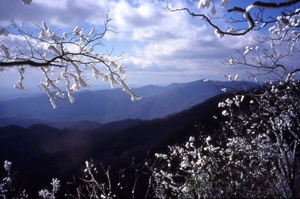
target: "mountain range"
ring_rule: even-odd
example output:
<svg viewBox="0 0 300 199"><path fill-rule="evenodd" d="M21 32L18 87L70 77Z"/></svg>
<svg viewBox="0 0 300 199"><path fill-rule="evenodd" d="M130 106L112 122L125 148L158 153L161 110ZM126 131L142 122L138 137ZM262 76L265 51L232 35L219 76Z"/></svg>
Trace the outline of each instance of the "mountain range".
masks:
<svg viewBox="0 0 300 199"><path fill-rule="evenodd" d="M47 184L54 177L58 177L63 183L61 189L66 189L63 185L72 180L72 175L78 175L82 169L85 161L93 159L95 163L102 163L106 168L110 165L111 177L119 175L117 171L126 169L131 172L130 168L134 169L133 164L136 166L141 165L148 156L156 152L162 152L168 150L167 146L182 142L195 133L197 133L202 126L206 128L208 132L214 133L214 129L218 127L218 121L215 121L212 116L216 116L222 120L221 111L217 105L219 101L230 95L224 94L218 95L179 113L175 113L166 117L143 121L129 119L107 123L93 130L81 130L74 128L69 128L59 129L43 124L35 124L26 128L15 125L0 127L0 162L7 160L13 162L13 171L18 173L17 177L26 185L25 187L30 196L34 197L43 185ZM142 183L137 184L137 190L146 190L139 187ZM127 176L126 180L131 181L134 177L131 178Z"/></svg>
<svg viewBox="0 0 300 199"><path fill-rule="evenodd" d="M0 126L15 124L23 127L27 127L33 124L41 123L62 129L68 127L75 127L83 129L95 129L106 123L128 119L132 119L149 120L159 118L185 110L214 96L220 94L223 87L230 89L243 90L254 87L255 83L235 82L223 82L215 81L205 82L202 80L186 83L174 83L164 87L160 86L150 85L133 89L136 94L143 97L142 100L132 102L127 94L119 88L116 89L92 91L88 90L74 93L75 101L72 105L68 99L56 98L57 108L53 109L46 94L39 94L21 97L16 99L0 101Z"/></svg>
<svg viewBox="0 0 300 199"><path fill-rule="evenodd" d="M96 163L102 163L106 168L109 166L113 178L117 178L120 170L126 172L128 183L133 183L134 176L130 177L130 172L134 172L136 167L143 164L146 158L151 157L157 152L166 152L167 146L182 143L191 135L199 136L199 129L205 128L206 132L214 133L223 117L221 114L222 110L218 108L218 103L232 95L224 93L220 95L222 88L241 90L250 89L256 84L240 82L236 83L230 82L206 82L201 80L193 82L180 84L175 83L165 87L151 85L135 89L133 91L144 98L139 101L131 102L129 96L120 89L92 91L83 91L74 94L76 101L73 105L66 99L62 100L57 99L58 109L51 108L48 97L41 94L9 100L0 101L0 118L1 123L0 132L0 162L7 160L13 162L13 169L19 179L26 184L26 189L30 196L36 196L42 185L49 183L53 177L58 177L63 182L73 181L72 174L79 176L85 161L91 159ZM137 183L137 190L146 190L138 187L144 183ZM67 190L63 183L61 189ZM215 115L219 120L212 119ZM126 191L131 194L131 189Z"/></svg>

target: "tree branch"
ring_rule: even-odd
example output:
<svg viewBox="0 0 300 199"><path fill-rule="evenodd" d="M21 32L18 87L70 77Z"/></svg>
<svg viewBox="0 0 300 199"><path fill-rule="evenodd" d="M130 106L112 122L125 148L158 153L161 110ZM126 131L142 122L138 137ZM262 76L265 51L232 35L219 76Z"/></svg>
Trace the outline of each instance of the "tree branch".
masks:
<svg viewBox="0 0 300 199"><path fill-rule="evenodd" d="M4 62L0 62L0 67L10 67L21 66L28 65L34 67L45 67L53 65L51 66L57 66L61 67L60 65L56 65L52 63L52 59L51 61L43 62L37 62L30 60L23 60L25 61L20 61Z"/></svg>
<svg viewBox="0 0 300 199"><path fill-rule="evenodd" d="M234 12L243 14L245 18L249 25L250 26L246 29L240 32L226 31L221 30L217 25L213 23L209 16L203 14L191 12L188 8L175 9L171 9L167 7L171 12L180 11L186 10L191 16L196 17L201 17L211 26L216 29L216 30L218 34L236 36L241 36L245 35L249 32L255 28L255 23L254 19L250 16L250 11L255 8L268 9L277 9L291 6L296 4L300 2L300 0L289 0L291 1L287 1L279 3L272 3L257 1L250 5L246 8L234 7L230 9L228 9L228 12ZM300 11L297 12L293 14L296 14L300 12Z"/></svg>

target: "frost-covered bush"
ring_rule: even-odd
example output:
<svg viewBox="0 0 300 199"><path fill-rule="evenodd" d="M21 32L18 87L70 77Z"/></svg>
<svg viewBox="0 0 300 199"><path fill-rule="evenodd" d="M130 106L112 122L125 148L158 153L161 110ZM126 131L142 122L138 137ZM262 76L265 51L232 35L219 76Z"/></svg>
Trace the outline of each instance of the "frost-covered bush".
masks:
<svg viewBox="0 0 300 199"><path fill-rule="evenodd" d="M6 177L3 178L2 183L0 183L0 198L5 198L3 199L10 198L20 198L20 199L24 198L28 198L31 197L27 194L25 189L22 189L22 186L14 184L14 180L12 175L11 174L11 170L12 162L6 160L5 162L4 160L4 169L5 169L7 173ZM44 199L56 199L55 194L59 191L60 187L60 182L57 178L53 178L51 183L52 189L50 192L48 189L43 189L39 191L38 195Z"/></svg>
<svg viewBox="0 0 300 199"><path fill-rule="evenodd" d="M78 182L74 177L74 181L69 183L71 186L72 184L71 188L66 195L67 198L115 198L116 196L115 192L118 190L122 189L121 184L120 182L116 184L112 183L112 181L110 175L110 168L105 169L103 165L101 164L100 164L102 171L99 172L97 167L93 161L89 161L85 161L85 167L82 173L82 177L80 177Z"/></svg>
<svg viewBox="0 0 300 199"><path fill-rule="evenodd" d="M58 178L53 178L51 183L50 183L52 187L52 190L50 191L47 189L43 189L39 191L39 196L43 198L44 199L54 199L56 198L55 195L59 190L60 188L60 180L56 179Z"/></svg>
<svg viewBox="0 0 300 199"><path fill-rule="evenodd" d="M57 198L58 191L62 191L66 193L60 193L60 198L63 194L67 198L112 198L117 196L114 194L110 178L109 169L105 170L101 164L106 179L100 179L98 171L95 165L92 161L85 161L85 168L80 179L80 183L70 182L66 184L70 184L75 185L75 189L65 190L61 190L61 183L59 179L53 178L51 184L51 189L46 188L42 188L37 194L40 198L47 199L53 199ZM25 189L21 189L23 185L27 186L25 181L22 186L14 184L14 180L11 175L11 167L12 163L8 161L4 161L4 167L7 173L0 184L0 198L28 198L35 197L32 195L30 196L27 194ZM118 189L122 189L121 184L119 182L114 190ZM40 186L43 187L42 183Z"/></svg>
<svg viewBox="0 0 300 199"><path fill-rule="evenodd" d="M246 164L245 159L241 158L235 157L233 153L237 139L229 139L226 147L217 146L207 141L200 147L194 147L193 142L189 141L183 146L170 147L170 152L167 154L157 154L157 158L163 158L164 162L153 169L154 188L155 196L159 198L177 197L182 198L207 198L240 197L262 197L267 196L262 187L257 187L257 183L261 181L263 171L258 171L253 163L251 166ZM210 137L205 138L208 140Z"/></svg>
<svg viewBox="0 0 300 199"><path fill-rule="evenodd" d="M267 190L279 197L292 197L299 196L299 164L300 158L296 155L299 154L300 132L300 112L299 105L300 93L299 91L300 81L292 78L287 78L287 80L268 84L265 89L258 94L251 94L247 96L245 102L235 104L225 103L225 112L230 116L223 129L229 134L229 138L235 147L233 153L235 156L245 160L246 165L253 166L257 171L251 174L263 176L267 183L260 182L260 187L265 186L264 190Z"/></svg>
<svg viewBox="0 0 300 199"><path fill-rule="evenodd" d="M1 183L0 184L0 198L6 199L7 198L27 198L28 196L25 189L21 189L15 186L13 180L13 178L11 174L11 169L12 163L9 161L5 160L4 163L4 168L7 173L5 177L3 178Z"/></svg>
<svg viewBox="0 0 300 199"><path fill-rule="evenodd" d="M300 171L299 147L300 125L300 91L300 80L289 78L284 82L269 83L262 91L242 95L236 94L233 98L229 98L219 103L223 117L227 118L223 126L222 132L213 138L209 136L197 139L190 137L186 144L181 146L172 146L167 154L156 154L159 163L151 168L154 181L155 196L161 198L171 197L190 198L201 197L205 198L218 197L281 197L286 198L299 197Z"/></svg>
<svg viewBox="0 0 300 199"><path fill-rule="evenodd" d="M220 148L216 147L209 143L211 137L207 137L202 146L195 146L195 137L190 137L186 144L181 146L175 146L169 147L169 154L154 154L159 161L154 167L150 168L154 182L154 189L155 197L162 198L172 197L185 198L189 198L204 197L209 198L215 196L220 193L219 187L214 187L214 181L217 181L217 171L224 169L222 168L220 160L221 160L219 152Z"/></svg>

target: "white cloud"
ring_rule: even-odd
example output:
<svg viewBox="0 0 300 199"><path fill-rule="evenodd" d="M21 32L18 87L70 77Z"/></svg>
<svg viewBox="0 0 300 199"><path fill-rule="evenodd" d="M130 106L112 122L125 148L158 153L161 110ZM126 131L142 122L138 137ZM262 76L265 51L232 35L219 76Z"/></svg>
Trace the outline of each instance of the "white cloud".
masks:
<svg viewBox="0 0 300 199"><path fill-rule="evenodd" d="M209 77L222 78L224 74L230 73L238 69L231 67L222 67L221 61L225 59L229 59L231 55L235 53L235 49L242 48L249 43L251 36L247 38L236 38L228 36L221 39L216 37L212 28L208 26L198 18L193 18L185 12L171 12L165 9L167 4L166 2L162 2L148 1L143 4L138 4L134 6L126 1L121 1L111 12L115 20L113 24L118 32L122 33L118 35L113 35L108 39L130 39L133 41L137 41L143 44L138 47L133 45L131 52L126 52L124 65L130 66L135 71L142 69L148 74L149 71L154 72L161 72L162 76L167 70L170 75L178 76L180 74L185 76L198 74L199 78ZM182 1L177 1L177 5L173 5L174 8L186 7ZM149 12L141 12L141 10L146 10Z"/></svg>
<svg viewBox="0 0 300 199"><path fill-rule="evenodd" d="M224 74L237 69L232 67L225 67L221 65L220 61L231 56L235 51L236 48L242 48L249 43L249 37L245 38L235 38L227 36L221 39L214 36L214 30L198 18L193 18L187 13L183 11L179 12L171 12L165 8L172 3L173 8L178 8L187 7L187 1L179 0L175 1L161 0L137 0L133 1L125 0L91 0L87 1L77 0L60 0L55 1L33 0L31 4L25 6L18 0L0 0L0 22L1 26L8 26L8 21L13 18L20 24L24 21L26 26L33 26L33 23L41 24L42 21L46 21L49 27L53 26L62 32L66 29L72 30L75 25L83 25L88 32L91 27L95 27L100 32L107 12L109 12L109 17L113 19L108 26L119 33L117 34L108 33L105 38L107 46L113 46L120 51L124 50L125 59L124 64L133 75L129 75L129 79L135 77L137 82L141 76L142 80L147 73L152 77L156 77L160 74L164 77L168 74L168 78L158 78L161 81L171 81L172 75L175 81L182 77L187 81L204 78L222 78Z"/></svg>
<svg viewBox="0 0 300 199"><path fill-rule="evenodd" d="M133 55L128 60L134 60L133 64L140 68L151 67L151 63L154 63L160 67L174 68L184 70L194 70L204 68L208 74L209 70L215 71L214 67L219 67L224 59L229 59L231 55L235 53L235 49L244 47L245 45L249 43L248 39L244 39L231 37L226 37L221 39L216 37L213 34L211 29L204 26L199 27L191 25L184 30L183 29L177 38L171 37L165 37L164 39L152 40L143 48L139 48L135 47L133 50ZM177 26L180 26L179 22Z"/></svg>
<svg viewBox="0 0 300 199"><path fill-rule="evenodd" d="M37 0L33 0L30 5L23 5L20 1L16 0L1 0L0 5L1 12L0 13L0 23L8 25L9 20L13 19L21 25L24 21L26 26L32 26L34 22L35 24L39 24L43 21L46 21L49 25L56 26L60 28L71 28L75 26L80 24L82 25L87 22L91 23L93 25L102 25L105 17L106 13L109 9L108 7L109 1L100 1L92 0L88 1L72 0L57 0L53 1Z"/></svg>

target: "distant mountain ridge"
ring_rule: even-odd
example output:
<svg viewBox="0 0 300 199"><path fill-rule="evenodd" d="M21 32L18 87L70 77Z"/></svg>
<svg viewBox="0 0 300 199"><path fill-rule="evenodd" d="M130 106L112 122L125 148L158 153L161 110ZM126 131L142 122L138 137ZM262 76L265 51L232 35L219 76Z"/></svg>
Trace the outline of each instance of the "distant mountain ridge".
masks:
<svg viewBox="0 0 300 199"><path fill-rule="evenodd" d="M200 124L207 124L216 128L212 114L216 115L216 110L220 112L217 106L218 102L226 95L219 95L182 112L174 114L164 118L143 121L129 119L105 124L98 128L91 131L86 131L70 128L60 129L44 124L36 124L25 128L14 125L0 127L0 161L8 160L13 162L14 169L19 172L18 179L22 179L27 185L26 189L30 195L37 193L41 185L48 184L50 179L57 175L62 182L69 182L71 176L76 172L80 172L85 161L91 158L96 162L111 165L110 170L128 168L132 163L133 156L137 164L144 160L149 152L153 152L159 149L164 149L175 140L179 141L183 140L192 133L196 129L195 125Z"/></svg>
<svg viewBox="0 0 300 199"><path fill-rule="evenodd" d="M150 85L133 89L134 92L143 97L143 100L132 102L127 94L119 89L91 91L87 90L76 93L74 93L75 103L71 104L68 99L57 99L57 108L53 109L49 102L49 98L45 95L39 95L35 97L31 96L7 101L0 102L0 126L5 126L11 124L16 124L20 126L27 127L36 123L43 123L60 128L70 127L81 121L90 121L92 126L98 127L105 123L128 119L135 119L146 120L163 117L185 110L212 97L221 93L221 87L230 87L239 90L249 89L255 87L255 83L243 82L238 82L238 84L231 82L211 81L208 83L202 80L186 83L174 83L165 87Z"/></svg>

